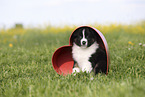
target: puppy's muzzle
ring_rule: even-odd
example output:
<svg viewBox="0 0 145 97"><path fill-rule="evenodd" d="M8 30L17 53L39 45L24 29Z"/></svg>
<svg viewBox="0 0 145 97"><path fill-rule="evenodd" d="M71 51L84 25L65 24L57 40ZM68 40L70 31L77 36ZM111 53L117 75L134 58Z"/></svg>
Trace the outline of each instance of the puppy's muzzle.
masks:
<svg viewBox="0 0 145 97"><path fill-rule="evenodd" d="M87 40L85 39L83 40L81 40L81 45L83 46L87 46Z"/></svg>
<svg viewBox="0 0 145 97"><path fill-rule="evenodd" d="M82 44L85 45L86 45L86 41L82 41Z"/></svg>

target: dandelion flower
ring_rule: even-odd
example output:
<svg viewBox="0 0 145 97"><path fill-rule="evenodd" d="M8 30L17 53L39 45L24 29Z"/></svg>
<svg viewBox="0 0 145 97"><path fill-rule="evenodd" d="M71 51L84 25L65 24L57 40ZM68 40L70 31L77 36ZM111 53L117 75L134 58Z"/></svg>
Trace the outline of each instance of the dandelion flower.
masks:
<svg viewBox="0 0 145 97"><path fill-rule="evenodd" d="M9 47L13 47L13 43L12 45L10 42Z"/></svg>
<svg viewBox="0 0 145 97"><path fill-rule="evenodd" d="M128 44L133 45L134 45L134 42L133 44L130 40L128 43Z"/></svg>

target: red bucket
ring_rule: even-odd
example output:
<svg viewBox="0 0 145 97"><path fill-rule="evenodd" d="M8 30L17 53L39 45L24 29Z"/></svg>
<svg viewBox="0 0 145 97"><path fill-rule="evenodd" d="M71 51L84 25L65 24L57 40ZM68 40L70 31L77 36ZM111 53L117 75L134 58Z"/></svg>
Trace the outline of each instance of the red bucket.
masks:
<svg viewBox="0 0 145 97"><path fill-rule="evenodd" d="M106 74L106 75L108 74L108 70L110 62L109 50L108 47L107 42L105 38L102 33L98 30L92 27L88 26L82 26L77 28L72 32L72 33L69 39L69 45L67 46L63 46L57 49L54 53L52 57L52 64L54 69L58 74L63 75L61 74L65 75L73 73L72 72L72 70L74 62L72 56L72 37L71 37L73 33L77 30L81 28L87 28L85 27L92 29L97 33L96 35L97 41L100 47L105 50L107 58L107 64L106 71L107 69Z"/></svg>
<svg viewBox="0 0 145 97"><path fill-rule="evenodd" d="M59 48L55 51L53 55L52 60L53 67L56 72L61 75L61 74L65 75L73 73L72 72L72 70L74 62L72 58L72 52L71 54L72 50L72 46L68 46L70 45L66 46L63 46Z"/></svg>

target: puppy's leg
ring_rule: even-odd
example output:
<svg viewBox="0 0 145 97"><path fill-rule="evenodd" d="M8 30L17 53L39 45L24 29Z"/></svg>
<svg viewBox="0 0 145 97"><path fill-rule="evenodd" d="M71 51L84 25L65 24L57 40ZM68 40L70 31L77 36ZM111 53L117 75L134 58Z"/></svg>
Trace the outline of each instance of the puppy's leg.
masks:
<svg viewBox="0 0 145 97"><path fill-rule="evenodd" d="M94 69L95 71L94 70L95 74L97 74L101 72L106 74L107 69L106 66L107 68L106 64L107 65L106 61L102 60L100 61L96 64L96 65Z"/></svg>
<svg viewBox="0 0 145 97"><path fill-rule="evenodd" d="M91 62L84 62L82 69L83 72L90 73L91 72L93 68L92 67Z"/></svg>
<svg viewBox="0 0 145 97"><path fill-rule="evenodd" d="M99 66L98 65L100 64L96 64L95 69L94 67L94 71L95 75L99 73L101 71Z"/></svg>
<svg viewBox="0 0 145 97"><path fill-rule="evenodd" d="M73 67L72 74L77 75L75 74L80 72L80 68L79 68L77 63L74 61L74 66Z"/></svg>

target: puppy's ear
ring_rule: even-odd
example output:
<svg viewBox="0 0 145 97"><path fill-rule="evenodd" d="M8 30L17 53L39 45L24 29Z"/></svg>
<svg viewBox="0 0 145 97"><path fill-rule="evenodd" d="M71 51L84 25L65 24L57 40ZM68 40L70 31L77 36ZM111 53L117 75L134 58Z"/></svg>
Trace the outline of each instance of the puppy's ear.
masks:
<svg viewBox="0 0 145 97"><path fill-rule="evenodd" d="M94 35L95 35L95 33L93 29L91 28L88 29L91 34Z"/></svg>
<svg viewBox="0 0 145 97"><path fill-rule="evenodd" d="M97 37L97 34L91 27L89 30L94 37L94 39L96 35Z"/></svg>
<svg viewBox="0 0 145 97"><path fill-rule="evenodd" d="M74 41L76 37L76 31L74 31L71 37L72 42L74 42Z"/></svg>
<svg viewBox="0 0 145 97"><path fill-rule="evenodd" d="M79 31L81 31L81 29L76 29L73 33L71 37L72 41L73 43L79 34Z"/></svg>

